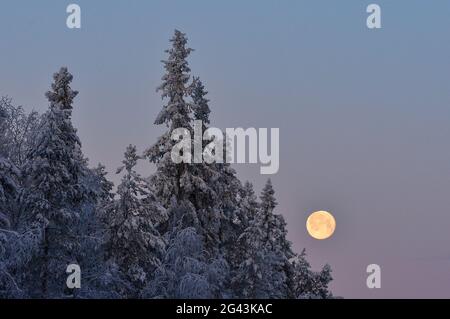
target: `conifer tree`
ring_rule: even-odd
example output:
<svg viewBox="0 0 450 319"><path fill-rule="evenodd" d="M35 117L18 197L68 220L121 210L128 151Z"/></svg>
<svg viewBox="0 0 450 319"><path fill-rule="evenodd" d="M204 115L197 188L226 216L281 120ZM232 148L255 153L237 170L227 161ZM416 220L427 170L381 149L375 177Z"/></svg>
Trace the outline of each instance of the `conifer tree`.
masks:
<svg viewBox="0 0 450 319"><path fill-rule="evenodd" d="M260 195L261 202L253 218L249 223L249 227L244 230L239 239L243 252L239 268L233 278L233 290L237 293L239 297L250 298L286 298L290 296L291 290L289 280L292 275L290 260L293 256L289 241L285 238L287 233L284 220L281 215L274 214L274 210L277 204L274 194L275 194L271 181L269 179ZM248 184L246 188L250 188Z"/></svg>
<svg viewBox="0 0 450 319"><path fill-rule="evenodd" d="M76 253L79 249L80 239L75 230L80 218L82 202L86 199L88 191L82 185L81 180L86 168L80 157L81 151L81 144L71 121L73 100L79 92L71 90L70 84L73 78L66 68L61 68L53 77L52 89L46 95L50 103L50 108L43 118L43 124L37 135L33 146L28 153L23 175L26 191L23 198L28 224L40 229L42 237L39 249L30 263L35 271L29 281L36 289L30 292L31 296L50 297L60 297L64 295L64 286L60 282L64 282L65 272L68 263L78 263Z"/></svg>
<svg viewBox="0 0 450 319"><path fill-rule="evenodd" d="M135 298L139 296L141 290L150 279L156 268L160 266L160 260L163 254L165 245L164 241L155 227L154 221L160 218L156 216L161 214L161 209L155 200L145 180L135 171L135 167L139 158L135 146L129 145L125 153L125 158L121 167L117 171L118 174L124 171L121 183L118 187L117 193L118 197L111 218L110 253L112 257L133 287L132 291L126 292L126 296Z"/></svg>
<svg viewBox="0 0 450 319"><path fill-rule="evenodd" d="M194 102L188 100L193 90L194 85L189 83L190 75L190 69L188 65L187 58L192 51L187 45L187 40L184 34L176 30L172 40L172 48L166 51L169 56L167 60L163 61L166 73L163 77L163 83L158 89L162 94L162 98L167 100L167 104L164 105L163 109L157 117L155 124L164 124L168 125L168 131L151 147L145 153L151 162L156 163L157 171L152 177L151 181L155 190L155 194L167 211L169 217L168 224L162 227L164 232L174 232L189 227L194 227L200 236L208 236L204 232L206 228L201 226L204 220L198 216L204 212L206 202L210 207L216 198L216 196L205 179L205 172L202 165L195 165L188 163L173 163L171 156L171 151L176 143L171 139L173 131L178 128L184 128L192 135L193 131L192 124L192 111L194 107ZM214 232L214 227L211 223L208 228L210 232ZM210 218L210 222L215 222L215 218Z"/></svg>
<svg viewBox="0 0 450 319"><path fill-rule="evenodd" d="M170 227L178 225L190 226L194 225L198 226L198 219L193 205L188 201L189 193L189 183L192 179L190 175L190 169L188 163L173 163L171 156L172 147L176 144L171 138L173 131L178 128L184 128L192 132L191 119L192 104L185 100L191 93L189 69L187 58L192 51L187 45L187 40L184 34L176 30L172 40L172 48L166 51L170 57L163 62L166 72L162 79L163 83L158 89L162 94L162 98L168 100L156 118L155 125L167 124L168 132L159 138L157 142L144 153L150 161L157 164L157 171L151 179L157 196L163 205L168 210ZM176 212L182 212L182 215L177 215ZM197 182L201 184L202 180Z"/></svg>
<svg viewBox="0 0 450 319"><path fill-rule="evenodd" d="M295 256L292 261L294 275L292 279L294 290L294 297L300 299L324 299L333 298L333 296L329 289L329 284L332 280L331 269L329 265L324 266L321 271L317 272L312 271L309 263L306 258L306 253L304 249L301 254Z"/></svg>
<svg viewBox="0 0 450 319"><path fill-rule="evenodd" d="M193 227L201 240L206 253L206 264L223 264L225 255L223 247L227 229L222 222L225 218L231 220L231 214L223 209L227 203L228 190L233 186L227 186L224 182L229 177L222 173L217 165L202 163L174 163L170 155L175 142L171 140L173 129L184 128L193 136L192 120L202 120L204 130L209 122L209 107L204 86L197 77L189 84L189 74L190 70L186 59L192 50L187 48L187 39L183 33L176 31L172 41L172 48L167 51L170 57L164 62L166 73L163 78L163 83L159 89L168 101L157 118L156 124L166 123L168 130L145 154L157 167L157 172L152 176L151 180L156 190L155 194L167 210L169 217L169 223L162 227L166 237L171 242L177 238L179 232L184 232L186 228ZM222 283L216 282L215 287L223 287ZM231 178L235 178L234 171L230 171ZM233 213L237 209L234 205ZM196 146L192 144L191 149Z"/></svg>

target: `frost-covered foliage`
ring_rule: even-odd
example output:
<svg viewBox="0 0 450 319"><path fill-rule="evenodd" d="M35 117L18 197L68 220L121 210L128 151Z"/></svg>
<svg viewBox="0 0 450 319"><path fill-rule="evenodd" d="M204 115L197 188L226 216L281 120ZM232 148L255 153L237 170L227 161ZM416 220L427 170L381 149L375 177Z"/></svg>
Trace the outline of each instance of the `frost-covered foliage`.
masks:
<svg viewBox="0 0 450 319"><path fill-rule="evenodd" d="M11 104L9 99L3 98L0 101L0 229L8 229L12 228L15 221L16 200L19 189L18 178L20 173L17 167L9 158L8 138L7 134L9 130L8 121L9 119L8 108Z"/></svg>
<svg viewBox="0 0 450 319"><path fill-rule="evenodd" d="M14 165L6 158L6 152L4 148L0 148L0 298L7 298L22 297L23 293L14 275L15 269L15 261L20 258L19 254L15 255L15 248L19 252L20 246L16 245L22 243L17 233L13 231L13 221L15 217L16 201L19 186L17 181L18 171ZM4 142L5 133L7 129L5 122L7 118L7 113L0 107L0 140Z"/></svg>
<svg viewBox="0 0 450 319"><path fill-rule="evenodd" d="M237 179L235 171L231 168L229 164L217 163L208 164L206 163L196 164L193 168L193 174L197 179L203 182L199 187L194 181L186 185L192 190L192 195L190 199L197 211L201 226L199 233L203 236L205 243L205 247L211 256L225 256L228 261L232 263L232 259L226 246L235 242L236 236L239 232L238 228L242 221L239 215L237 196L238 192L241 187L240 181ZM210 122L209 116L210 112L209 101L206 97L208 93L199 77L193 79L192 99L193 109L193 120L202 122L202 131L206 131ZM202 145L202 150L211 140L205 139ZM226 148L222 151L225 155ZM223 247L220 251L216 248Z"/></svg>
<svg viewBox="0 0 450 319"><path fill-rule="evenodd" d="M69 297L82 298L122 298L121 292L128 284L124 278L118 266L111 261L107 260L107 230L106 215L111 211L113 203L112 183L105 178L107 174L103 165L99 164L95 169L86 169L81 179L81 183L84 188L88 190L87 197L82 202L82 212L78 224L74 225L74 228L79 237L80 243L76 252L83 276L83 282L80 290L71 290L73 294Z"/></svg>
<svg viewBox="0 0 450 319"><path fill-rule="evenodd" d="M301 254L296 256L292 261L292 263L294 270L294 276L293 280L294 286L294 294L296 298L303 299L321 299L334 298L328 287L329 283L332 281L331 268L328 264L323 267L321 271L317 272L312 271L309 263L306 259L306 253L304 249Z"/></svg>
<svg viewBox="0 0 450 319"><path fill-rule="evenodd" d="M157 269L154 280L150 282L143 296L158 298L193 298L198 299L223 297L223 287L216 285L226 278L228 270L228 266L225 260L219 258L208 264L205 254L202 238L198 235L194 227L189 227L173 233L167 248L163 264Z"/></svg>
<svg viewBox="0 0 450 319"><path fill-rule="evenodd" d="M129 145L126 151L123 165L118 169L117 173L125 172L117 192L118 197L110 213L109 228L109 254L129 282L132 290L126 292L126 296L136 298L147 281L151 278L153 273L161 264L160 260L164 252L165 242L156 228L158 222L164 220L163 216L165 211L156 201L146 182L135 170L138 159L137 151L135 146Z"/></svg>
<svg viewBox="0 0 450 319"><path fill-rule="evenodd" d="M77 92L71 89L72 76L65 67L53 76L52 88L46 95L50 105L49 110L42 115L14 106L9 98L0 99L0 298L309 298L333 298L328 286L332 279L329 265L318 272L312 270L304 252L298 255L293 252L287 237L286 223L282 215L276 212L277 203L272 183L268 181L258 199L251 183L241 184L234 169L228 163L174 163L171 158L171 151L176 142L170 138L175 129L184 128L194 135L194 121L202 120L204 132L210 124L210 103L204 83L197 77L191 77L188 58L192 51L188 46L186 37L181 31L175 31L167 59L163 61L165 72L159 88L164 104L154 124L167 126L166 132L140 156L135 146L130 145L126 150L123 164L117 171L123 178L114 193L114 186L107 178L107 169L100 164L95 168L89 168L71 118ZM68 289L66 267L74 262L81 267L81 289ZM156 167L156 173L143 177L137 173L136 166L144 157ZM207 139L202 142L202 149L212 141Z"/></svg>
<svg viewBox="0 0 450 319"><path fill-rule="evenodd" d="M189 95L191 91L191 87L188 83L190 78L189 74L190 70L186 59L192 50L186 47L187 41L183 33L176 31L174 36L171 40L172 44L172 48L166 51L169 55L168 59L163 61L166 72L162 79L163 83L157 90L161 92L162 98L168 100L155 120L155 124L166 124L168 128L167 132L159 138L157 142L145 152L145 156L153 163L157 164L157 172L152 178L152 182L155 188L156 194L166 209L171 210L175 209L172 204L184 201L188 195L184 182L191 179L190 173L192 168L185 163L175 164L171 158L171 151L175 143L171 138L173 131L178 128L185 128L192 131L190 116L192 105L184 98ZM197 216L186 216L185 222L191 225L195 224L198 220ZM168 221L171 225L182 222L172 213ZM198 183L206 186L202 181L198 181Z"/></svg>
<svg viewBox="0 0 450 319"><path fill-rule="evenodd" d="M24 164L26 155L29 151L34 137L34 133L38 130L40 123L40 117L38 113L34 111L27 113L25 111L21 106L16 106L12 103L12 99L7 97L2 97L0 100L0 113L2 113L4 118L2 135L1 140L0 149L7 155L8 159L18 167L20 167Z"/></svg>
<svg viewBox="0 0 450 319"><path fill-rule="evenodd" d="M192 50L186 47L187 39L183 33L177 31L171 40L172 48L166 51L169 55L167 60L163 61L166 72L162 79L163 83L158 89L162 94L162 98L167 100L154 124L166 124L168 128L167 132L152 146L145 153L151 162L156 163L157 171L151 179L156 191L156 195L167 210L169 217L167 231L173 228L182 229L189 227L195 227L199 236L204 236L208 240L214 241L206 234L204 225L205 219L198 215L202 211L209 216L210 227L207 227L208 233L218 233L218 225L213 225L219 219L214 210L209 208L208 212L203 211L206 207L210 208L218 197L211 188L206 178L208 167L201 165L192 165L184 163L177 164L172 161L171 156L172 147L175 143L170 137L175 129L184 128L192 132L192 109L197 107L192 100L188 102L187 98L193 91L194 85L189 83L190 77L190 70L187 59Z"/></svg>
<svg viewBox="0 0 450 319"><path fill-rule="evenodd" d="M233 169L227 164L213 164L201 163L191 164L183 163L175 164L171 158L171 153L174 143L170 138L175 128L185 128L193 135L193 121L202 120L204 130L208 127L210 111L205 87L199 78L195 78L190 82L190 70L187 59L192 50L187 47L187 39L183 33L176 31L172 41L172 48L167 51L169 57L164 63L166 73L163 77L163 83L159 89L162 93L162 98L167 101L154 123L159 124L166 124L169 130L151 147L144 154L151 162L156 164L157 171L150 179L156 190L156 195L168 212L168 223L161 228L170 237L176 236L178 231L183 231L187 228L194 228L203 243L207 264L216 264L220 261L226 269L233 268L232 247L237 239L241 222L237 200L237 194L241 186ZM229 276L227 270L227 275L219 276L223 281L215 284L223 291L217 292L219 288L209 297L230 295L230 290L228 286ZM197 145L193 144L190 148L194 149Z"/></svg>
<svg viewBox="0 0 450 319"><path fill-rule="evenodd" d="M206 125L210 124L209 113L210 115L209 100L205 97L208 93L199 77L194 77L193 82L193 87L191 95L192 97L194 108L193 106L193 111L194 119L201 121Z"/></svg>
<svg viewBox="0 0 450 319"><path fill-rule="evenodd" d="M17 216L16 215L17 204L16 201L19 189L18 179L19 175L19 171L14 164L0 154L0 228L5 228L9 229L15 225Z"/></svg>
<svg viewBox="0 0 450 319"><path fill-rule="evenodd" d="M253 184L248 181L246 181L243 186L240 190L239 194L239 208L243 217L243 227L248 227L250 222L254 219L258 210L259 206L255 192L253 186Z"/></svg>
<svg viewBox="0 0 450 319"><path fill-rule="evenodd" d="M25 219L28 224L40 229L42 236L41 242L30 263L35 271L27 280L31 288L30 296L61 297L65 296L64 287L61 282L65 277L65 269L61 266L65 263L80 263L77 253L80 249L81 239L76 230L81 218L83 204L89 195L81 180L86 170L85 163L81 156L81 144L71 121L73 101L78 92L72 90L70 86L73 77L66 68L61 68L59 72L54 74L52 88L46 95L50 103L50 108L43 118L43 123L37 132L33 145L27 155L27 161L24 166L23 173L25 191L22 197L22 205L26 212ZM40 281L40 287L35 284Z"/></svg>
<svg viewBox="0 0 450 319"><path fill-rule="evenodd" d="M239 242L243 251L242 258L237 274L233 279L233 284L236 292L243 298L284 298L289 297L288 283L289 279L287 269L289 266L289 260L293 255L289 243L286 239L285 223L281 216L273 213L276 203L273 187L269 179L262 192L260 205L249 225L244 231L239 238ZM247 185L249 194L252 198L251 188Z"/></svg>

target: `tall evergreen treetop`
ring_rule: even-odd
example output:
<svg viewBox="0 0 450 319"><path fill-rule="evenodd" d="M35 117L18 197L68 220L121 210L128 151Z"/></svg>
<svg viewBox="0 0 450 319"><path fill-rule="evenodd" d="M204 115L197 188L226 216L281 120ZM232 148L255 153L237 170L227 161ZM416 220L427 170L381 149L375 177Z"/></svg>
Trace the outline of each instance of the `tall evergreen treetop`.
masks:
<svg viewBox="0 0 450 319"><path fill-rule="evenodd" d="M51 104L51 108L55 108L59 110L69 110L69 111L73 109L73 99L78 95L78 91L71 90L70 83L72 82L73 78L72 74L69 73L67 67L62 67L59 72L54 74L53 77L54 81L51 86L52 90L47 92L46 96Z"/></svg>
<svg viewBox="0 0 450 319"><path fill-rule="evenodd" d="M192 132L191 118L192 104L185 99L191 94L192 89L189 83L190 75L189 76L190 69L188 65L187 58L192 51L192 49L186 47L187 43L186 35L175 29L175 33L171 41L173 46L165 52L169 54L168 59L162 61L166 72L162 79L163 82L157 90L160 91L163 99L168 100L154 122L159 125L164 123L169 127L168 131L159 138L158 141L145 152L145 156L152 162L157 164L157 172L154 177L154 181L156 194L166 208L172 205L172 198L179 200L185 197L185 187L183 187L183 180L189 179L189 167L185 163L175 164L171 158L171 151L176 142L171 139L172 133L176 128L185 128Z"/></svg>
<svg viewBox="0 0 450 319"><path fill-rule="evenodd" d="M38 205L36 213L46 212L51 215L61 213L61 217L69 217L68 213L64 213L59 209L68 205L76 206L83 196L79 179L85 171L85 163L81 157L81 143L71 122L71 112L73 108L72 104L77 92L72 90L70 86L73 77L68 71L64 66L53 77L52 91L45 93L50 103L50 108L44 117L44 122L37 136L34 146L27 155L28 162L25 168L25 177L32 190L31 194L37 201L32 203Z"/></svg>
<svg viewBox="0 0 450 319"><path fill-rule="evenodd" d="M162 77L163 82L157 90L162 92L162 98L169 98L167 103L157 117L155 124L161 124L165 123L171 126L171 130L178 128L190 128L190 119L191 104L186 102L185 97L190 95L191 88L188 84L190 77L189 73L190 69L187 60L187 58L193 50L186 47L187 43L187 39L185 34L175 29L175 33L171 41L173 47L165 51L169 56L167 60L162 61L167 74Z"/></svg>

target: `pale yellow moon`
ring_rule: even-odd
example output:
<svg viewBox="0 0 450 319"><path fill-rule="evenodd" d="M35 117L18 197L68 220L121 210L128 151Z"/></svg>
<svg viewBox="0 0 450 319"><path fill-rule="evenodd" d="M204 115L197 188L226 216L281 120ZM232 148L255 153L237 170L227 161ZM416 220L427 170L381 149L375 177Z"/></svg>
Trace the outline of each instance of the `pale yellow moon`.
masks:
<svg viewBox="0 0 450 319"><path fill-rule="evenodd" d="M336 222L334 217L329 213L325 211L318 211L311 214L308 218L306 222L306 227L309 234L314 238L319 240L323 240L328 238L332 236L335 230L336 226Z"/></svg>

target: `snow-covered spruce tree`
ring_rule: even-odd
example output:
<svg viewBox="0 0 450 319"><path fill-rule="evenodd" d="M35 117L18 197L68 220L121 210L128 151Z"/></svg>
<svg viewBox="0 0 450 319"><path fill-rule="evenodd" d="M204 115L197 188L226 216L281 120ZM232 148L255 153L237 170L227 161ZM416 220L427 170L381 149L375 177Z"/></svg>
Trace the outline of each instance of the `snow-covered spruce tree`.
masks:
<svg viewBox="0 0 450 319"><path fill-rule="evenodd" d="M178 128L183 128L192 133L192 113L193 103L186 101L192 91L192 86L189 82L189 75L190 69L186 59L193 50L186 47L187 40L184 34L176 30L172 40L172 48L166 51L169 56L167 60L163 61L166 73L163 77L163 84L157 89L162 92L162 98L167 101L154 124L166 124L168 128L167 132L152 146L145 153L151 162L156 163L157 171L151 179L155 189L156 195L168 212L169 219L164 231L174 231L193 226L202 234L202 230L196 209L196 196L201 195L211 202L216 198L205 181L197 174L195 166L188 163L173 163L171 153L176 142L171 139L173 131ZM196 190L201 190L200 194L196 194Z"/></svg>
<svg viewBox="0 0 450 319"><path fill-rule="evenodd" d="M263 226L266 233L266 238L270 244L270 248L273 253L281 259L281 263L277 269L280 274L279 288L284 298L294 298L294 286L293 279L294 273L292 265L290 261L295 255L291 247L291 243L287 238L287 225L282 214L274 214L274 210L277 204L275 197L275 193L270 178L264 188L261 195L261 211L264 217L265 215Z"/></svg>
<svg viewBox="0 0 450 319"><path fill-rule="evenodd" d="M206 94L200 81L196 79L190 84L189 68L187 58L192 50L186 47L187 40L184 34L176 30L174 36L171 40L172 48L166 51L169 55L168 59L163 62L167 73L163 77L163 83L159 88L167 102L156 119L155 124L166 124L169 130L151 147L145 153L152 163L156 163L157 171L151 178L155 190L155 194L167 210L169 218L167 223L160 228L169 242L173 242L184 229L193 227L201 240L205 251L205 263L209 265L221 266L223 271L228 268L223 258L221 239L221 221L225 216L220 208L222 201L216 190L221 177L213 165L208 165L204 163L173 163L171 153L176 142L171 139L173 131L178 128L184 128L193 136L193 128L192 121L196 119L202 119L205 126L209 121L208 117L209 109L207 103ZM223 282L217 281L220 276L216 276L215 282L211 282L210 297L224 297L226 293L223 288Z"/></svg>
<svg viewBox="0 0 450 319"><path fill-rule="evenodd" d="M330 282L332 281L331 272L331 268L328 264L324 266L321 271L317 272L312 271L309 263L306 258L306 253L304 249L301 253L293 258L292 263L294 271L293 284L294 282L294 297L300 299L323 299L334 298L328 287Z"/></svg>
<svg viewBox="0 0 450 319"><path fill-rule="evenodd" d="M145 152L146 157L157 166L157 171L152 178L157 197L168 211L169 215L169 229L179 225L189 226L192 225L198 225L198 219L193 205L187 201L186 186L184 183L191 172L187 163L174 163L171 158L171 152L173 147L176 143L171 138L173 131L178 128L184 128L192 132L191 117L192 104L186 101L186 97L190 95L191 91L191 87L188 83L190 78L189 74L190 70L186 59L193 50L186 47L187 40L184 34L176 30L172 40L172 48L166 51L169 55L168 59L163 62L166 73L162 78L163 82L158 89L162 94L162 99L167 99L167 102L155 120L156 125L166 124L168 128L167 132L159 138L157 142ZM175 210L179 211L181 206L184 206L183 215L178 217L175 213Z"/></svg>
<svg viewBox="0 0 450 319"><path fill-rule="evenodd" d="M249 257L242 253L242 249L236 249L236 242L240 245L244 242L249 245L249 246L243 245L248 248L250 253L251 246L257 244L261 241L255 237L257 233L253 234L251 233L257 231L257 228L248 228L251 226L257 226L252 224L254 221L259 208L259 204L252 185L248 180L239 190L237 198L238 206L238 213L234 220L235 222L230 225L234 228L232 233L234 237L232 241L227 247L228 248L227 259L229 260L231 271L230 277L232 278L232 282L231 289L235 297L243 297L243 291L241 286L238 282L240 279L242 273L242 263ZM238 237L246 231L248 233L240 238ZM252 240L256 240L257 243L251 243Z"/></svg>
<svg viewBox="0 0 450 319"><path fill-rule="evenodd" d="M23 172L25 191L22 197L23 206L26 211L28 227L34 227L40 230L42 237L38 250L29 262L29 276L26 280L30 297L63 297L67 294L64 288L67 265L71 263L79 263L80 237L76 230L79 223L82 204L89 194L82 184L81 179L85 171L85 163L81 156L81 144L71 121L73 101L78 92L72 90L70 84L73 78L67 69L63 67L53 77L52 89L46 95L50 103L50 108L44 116L42 125L35 139L33 147L28 152Z"/></svg>
<svg viewBox="0 0 450 319"><path fill-rule="evenodd" d="M150 280L155 269L160 266L165 246L164 241L155 227L155 221L160 220L164 210L156 201L146 181L134 170L139 158L134 145L128 145L122 167L117 170L118 174L125 171L117 192L118 198L114 206L110 221L110 242L109 253L112 258L130 284L131 289L123 292L125 297L137 298L146 282Z"/></svg>
<svg viewBox="0 0 450 319"><path fill-rule="evenodd" d="M274 210L277 204L274 194L274 191L270 180L268 180L261 194L261 202L253 219L249 222L249 226L241 235L239 239L243 252L240 266L232 281L234 290L239 297L248 298L287 298L291 297L292 291L290 281L293 275L292 267L289 260L294 256L290 246L290 242L286 238L285 222L281 215L275 215Z"/></svg>
<svg viewBox="0 0 450 319"><path fill-rule="evenodd" d="M275 193L270 178L261 192L261 201L260 212L263 216L261 225L264 236L264 241L270 252L274 257L274 261L275 271L277 275L275 278L274 283L275 288L278 292L278 297L284 298L288 297L292 297L291 292L292 269L289 261L294 255L294 254L291 248L291 244L287 239L286 223L282 215L278 215L273 212L277 204L275 197Z"/></svg>

